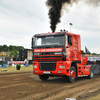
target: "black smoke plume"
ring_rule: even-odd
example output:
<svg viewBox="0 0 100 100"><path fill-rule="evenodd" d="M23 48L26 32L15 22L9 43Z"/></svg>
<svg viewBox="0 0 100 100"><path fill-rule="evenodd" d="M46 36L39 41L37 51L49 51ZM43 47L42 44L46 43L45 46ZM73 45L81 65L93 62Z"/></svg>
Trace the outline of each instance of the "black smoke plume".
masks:
<svg viewBox="0 0 100 100"><path fill-rule="evenodd" d="M53 33L54 31L55 33L56 25L60 22L62 22L60 20L61 16L61 12L62 8L65 3L71 4L72 3L71 0L47 0L46 5L50 7L48 15L49 15L50 21L51 26L50 27ZM78 0L73 0L73 2L77 1Z"/></svg>
<svg viewBox="0 0 100 100"><path fill-rule="evenodd" d="M53 33L54 31L55 33L56 27L56 25L60 22L62 21L60 21L61 15L61 11L64 4L67 4L72 6L72 4L78 2L82 0L47 0L46 3L46 4L49 8L49 13L48 13L50 20L50 25L51 23L50 27ZM100 5L100 0L84 0L85 3L89 5L98 6L99 3Z"/></svg>

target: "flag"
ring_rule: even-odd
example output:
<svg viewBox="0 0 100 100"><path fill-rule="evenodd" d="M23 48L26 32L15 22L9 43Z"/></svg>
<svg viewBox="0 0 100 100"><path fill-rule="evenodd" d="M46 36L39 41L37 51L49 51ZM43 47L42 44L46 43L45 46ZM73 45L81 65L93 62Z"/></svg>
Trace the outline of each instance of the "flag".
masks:
<svg viewBox="0 0 100 100"><path fill-rule="evenodd" d="M92 54L90 52L87 48L86 46L85 49L85 53L88 54Z"/></svg>

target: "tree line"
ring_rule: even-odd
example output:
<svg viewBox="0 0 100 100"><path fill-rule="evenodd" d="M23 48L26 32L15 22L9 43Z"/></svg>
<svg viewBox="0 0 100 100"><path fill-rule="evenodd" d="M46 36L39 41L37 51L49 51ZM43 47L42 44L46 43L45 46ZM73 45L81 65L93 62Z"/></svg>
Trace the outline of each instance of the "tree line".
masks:
<svg viewBox="0 0 100 100"><path fill-rule="evenodd" d="M20 49L24 49L24 47L23 46L19 46L11 45L7 46L5 43L4 45L0 45L0 52L11 52L11 55L15 55L13 56L19 55L19 51Z"/></svg>
<svg viewBox="0 0 100 100"><path fill-rule="evenodd" d="M90 55L99 56L100 54L95 53L91 53ZM81 54L83 55L87 54L82 50L81 49Z"/></svg>
<svg viewBox="0 0 100 100"><path fill-rule="evenodd" d="M0 52L11 52L11 55L15 55L13 56L19 55L19 51L20 49L24 49L24 47L23 46L19 46L11 45L7 46L5 43L4 45L0 45ZM100 54L94 53L90 54L93 55L97 56L100 55ZM85 55L86 53L82 50L81 49L81 54Z"/></svg>

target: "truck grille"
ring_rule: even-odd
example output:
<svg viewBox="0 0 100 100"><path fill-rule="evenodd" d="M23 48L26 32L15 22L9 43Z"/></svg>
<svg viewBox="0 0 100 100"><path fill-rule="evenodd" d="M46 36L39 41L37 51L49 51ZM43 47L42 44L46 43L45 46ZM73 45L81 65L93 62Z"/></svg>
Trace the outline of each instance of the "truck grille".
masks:
<svg viewBox="0 0 100 100"><path fill-rule="evenodd" d="M36 56L38 55L34 56L34 61L59 61L63 59L62 55L44 55L46 56L42 55Z"/></svg>
<svg viewBox="0 0 100 100"><path fill-rule="evenodd" d="M56 67L56 62L39 62L39 66L40 70L49 70L54 71Z"/></svg>

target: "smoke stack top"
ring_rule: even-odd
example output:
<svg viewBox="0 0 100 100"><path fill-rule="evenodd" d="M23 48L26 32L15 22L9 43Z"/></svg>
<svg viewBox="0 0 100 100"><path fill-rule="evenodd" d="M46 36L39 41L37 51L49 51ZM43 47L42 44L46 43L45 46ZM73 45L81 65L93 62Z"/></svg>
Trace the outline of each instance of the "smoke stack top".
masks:
<svg viewBox="0 0 100 100"><path fill-rule="evenodd" d="M61 22L60 17L61 19L61 12L63 5L67 3L67 4L72 6L72 4L80 1L81 0L47 0L46 3L46 4L49 8L49 13L48 13L50 20L50 27L53 33L54 31L55 33L56 27L56 25ZM100 4L100 0L87 0L89 1L85 0L84 0L84 4L85 3L89 5L98 6Z"/></svg>

